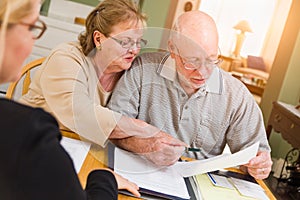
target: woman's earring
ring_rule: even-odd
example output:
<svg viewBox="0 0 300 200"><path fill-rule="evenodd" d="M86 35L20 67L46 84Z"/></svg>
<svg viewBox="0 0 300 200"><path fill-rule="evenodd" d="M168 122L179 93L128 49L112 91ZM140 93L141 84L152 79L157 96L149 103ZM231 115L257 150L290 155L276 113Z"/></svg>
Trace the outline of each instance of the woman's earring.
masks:
<svg viewBox="0 0 300 200"><path fill-rule="evenodd" d="M102 49L102 44L100 42L98 46L96 46L96 47L98 51L101 51Z"/></svg>

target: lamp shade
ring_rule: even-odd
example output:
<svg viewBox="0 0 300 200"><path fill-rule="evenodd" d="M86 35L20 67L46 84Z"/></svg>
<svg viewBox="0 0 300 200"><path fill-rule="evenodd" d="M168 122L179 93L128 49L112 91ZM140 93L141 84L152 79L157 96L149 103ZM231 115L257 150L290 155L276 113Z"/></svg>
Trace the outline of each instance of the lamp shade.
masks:
<svg viewBox="0 0 300 200"><path fill-rule="evenodd" d="M252 29L251 29L249 24L248 21L244 20L242 20L238 22L233 28L237 30L240 30L242 32L252 32Z"/></svg>

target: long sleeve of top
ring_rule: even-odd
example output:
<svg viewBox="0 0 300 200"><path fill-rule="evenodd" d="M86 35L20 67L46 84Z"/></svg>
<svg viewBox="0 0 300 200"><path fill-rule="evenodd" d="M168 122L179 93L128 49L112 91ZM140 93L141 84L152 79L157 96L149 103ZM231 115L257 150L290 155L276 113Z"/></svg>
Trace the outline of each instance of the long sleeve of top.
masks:
<svg viewBox="0 0 300 200"><path fill-rule="evenodd" d="M105 199L117 199L117 184L113 174L108 171L96 170L89 175L86 190L83 190L76 173L71 159L60 143L61 135L56 120L49 114L38 108L33 108L22 105L6 99L0 99L0 122L1 126L0 157L1 161L0 168L0 197L4 200L20 200L18 199L29 200L49 200L60 200Z"/></svg>

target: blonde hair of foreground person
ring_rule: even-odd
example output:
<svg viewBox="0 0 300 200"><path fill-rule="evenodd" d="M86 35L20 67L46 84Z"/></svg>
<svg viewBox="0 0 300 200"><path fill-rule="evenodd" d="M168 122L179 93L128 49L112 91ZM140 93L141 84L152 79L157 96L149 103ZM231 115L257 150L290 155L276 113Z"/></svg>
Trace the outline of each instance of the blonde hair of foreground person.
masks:
<svg viewBox="0 0 300 200"><path fill-rule="evenodd" d="M5 66L3 66L4 62L5 51L6 43L6 34L8 29L14 24L20 23L22 19L32 13L33 6L32 5L34 1L32 0L1 0L0 3L0 83L8 82L17 80L19 78L20 72L13 76L12 77L8 76L6 71L11 69L5 69ZM32 48L32 44L30 49L27 51L30 53ZM30 54L23 56L26 57ZM44 1L40 1L41 3ZM20 67L21 69L21 64Z"/></svg>

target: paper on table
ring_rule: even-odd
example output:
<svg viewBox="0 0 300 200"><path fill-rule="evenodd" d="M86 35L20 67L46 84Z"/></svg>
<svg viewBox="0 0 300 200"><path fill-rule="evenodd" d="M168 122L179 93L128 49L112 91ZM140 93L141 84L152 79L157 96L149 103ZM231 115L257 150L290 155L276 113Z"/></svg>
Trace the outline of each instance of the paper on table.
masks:
<svg viewBox="0 0 300 200"><path fill-rule="evenodd" d="M208 173L207 174L213 185L220 187L231 189L234 189L234 186L228 181L227 177L216 175ZM212 182L211 178L212 176L213 180Z"/></svg>
<svg viewBox="0 0 300 200"><path fill-rule="evenodd" d="M259 142L249 147L234 154L228 155L221 155L205 160L186 162L178 162L171 166L167 167L158 167L142 157L138 155L116 148L115 147L114 164L114 170L124 177L137 184L140 188L144 188L149 190L182 198L189 199L189 195L183 177L192 176L207 172L243 164L247 163L252 158L256 156L259 144Z"/></svg>
<svg viewBox="0 0 300 200"><path fill-rule="evenodd" d="M260 185L243 180L234 178L230 178L234 185L237 189L241 195L250 197L261 200L270 200L264 191L264 190Z"/></svg>
<svg viewBox="0 0 300 200"><path fill-rule="evenodd" d="M131 181L137 184L140 188L144 188L153 191L173 196L179 197L185 199L190 199L190 197L183 177L174 170L173 166L167 167L158 167L151 163L151 162L140 156L120 149L115 147L114 171Z"/></svg>
<svg viewBox="0 0 300 200"><path fill-rule="evenodd" d="M249 160L255 157L257 153L259 145L259 142L258 142L238 152L233 154L226 154L207 159L188 162L184 162L178 163L173 167L184 177L187 177L208 172L222 169L239 165L245 164L249 162Z"/></svg>
<svg viewBox="0 0 300 200"><path fill-rule="evenodd" d="M209 200L213 199L232 200L255 200L252 198L240 195L240 193L235 189L230 189L221 187L217 187L210 183L210 181L207 175L205 174L200 174L195 176L197 180L199 187L199 189L201 193L204 198Z"/></svg>
<svg viewBox="0 0 300 200"><path fill-rule="evenodd" d="M62 137L61 144L68 153L72 159L73 161L76 172L79 173L79 172L86 157L91 145L91 143L85 142L78 140L65 137Z"/></svg>

